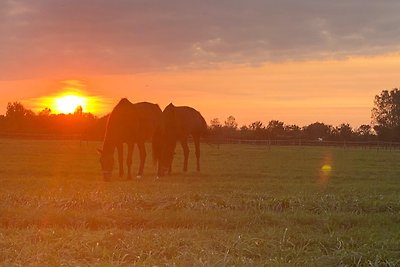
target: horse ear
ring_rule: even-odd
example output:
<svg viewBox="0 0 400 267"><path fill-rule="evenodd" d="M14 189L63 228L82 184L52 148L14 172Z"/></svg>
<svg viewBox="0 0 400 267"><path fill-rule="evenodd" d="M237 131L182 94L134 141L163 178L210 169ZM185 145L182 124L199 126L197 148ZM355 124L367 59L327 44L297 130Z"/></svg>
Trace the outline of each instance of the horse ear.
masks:
<svg viewBox="0 0 400 267"><path fill-rule="evenodd" d="M100 156L103 152L101 149L97 148L97 151Z"/></svg>

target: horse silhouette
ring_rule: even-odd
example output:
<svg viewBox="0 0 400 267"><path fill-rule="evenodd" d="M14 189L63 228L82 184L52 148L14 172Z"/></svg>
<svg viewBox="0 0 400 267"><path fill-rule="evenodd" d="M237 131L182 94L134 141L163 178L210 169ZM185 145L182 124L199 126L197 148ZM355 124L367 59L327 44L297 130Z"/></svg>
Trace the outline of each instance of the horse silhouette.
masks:
<svg viewBox="0 0 400 267"><path fill-rule="evenodd" d="M164 176L166 171L170 174L175 149L177 141L180 141L184 154L184 162L183 171L186 172L187 170L189 150L188 143L188 137L192 136L195 146L195 151L197 162L197 171L200 171L200 137L206 134L208 128L205 120L199 112L193 108L185 106L175 106L171 103L162 111L161 127L158 129L153 142L153 151L154 159L158 161L158 176Z"/></svg>
<svg viewBox="0 0 400 267"><path fill-rule="evenodd" d="M159 128L162 112L158 105L146 102L141 102L133 104L128 99L124 98L115 106L110 115L107 124L102 150L98 149L100 156L100 162L104 179L107 180L111 179L114 162L114 152L116 148L118 152L119 174L121 178L124 174L123 165L123 144L128 143L128 152L126 164L128 168L127 176L128 180L132 178L131 171L133 148L136 143L138 147L140 156L140 163L138 173L138 178L142 177L146 157L145 140L152 140L157 128Z"/></svg>

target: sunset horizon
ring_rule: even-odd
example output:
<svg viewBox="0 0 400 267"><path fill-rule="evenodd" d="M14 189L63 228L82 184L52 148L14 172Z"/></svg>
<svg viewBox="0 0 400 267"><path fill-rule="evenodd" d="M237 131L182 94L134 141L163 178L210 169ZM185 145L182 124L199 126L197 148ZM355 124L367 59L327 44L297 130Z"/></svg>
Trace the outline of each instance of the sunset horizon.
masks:
<svg viewBox="0 0 400 267"><path fill-rule="evenodd" d="M4 90L0 108L0 114L5 114L7 103L17 101L37 113L48 107L55 113L60 113L55 106L57 97L64 95L81 95L90 100L91 104L83 106L83 111L92 113L100 117L110 113L114 105L122 98L127 98L134 102L144 101L157 103L162 108L171 103L179 105L193 105L203 111L208 123L214 118L219 118L222 123L230 115L235 117L240 125L247 125L255 121L266 123L271 120L280 120L286 123L304 126L317 121L333 125L349 123L354 127L371 123L371 113L374 97L382 90L395 89L397 69L400 69L400 54L389 54L378 56L349 58L337 60L302 61L281 63L270 63L260 66L236 66L215 70L165 71L126 75L114 75L92 76L56 80L50 79L0 81L0 88L13 88L8 92ZM387 80L380 82L380 76L373 73L388 68L384 76ZM203 86L200 82L206 77L210 82ZM233 80L230 84L224 80L228 77ZM26 86L31 86L32 90L26 90ZM225 99L222 105L218 99ZM279 90L272 90L276 86ZM351 92L350 88L357 88ZM334 78L334 87L331 83Z"/></svg>
<svg viewBox="0 0 400 267"><path fill-rule="evenodd" d="M48 107L55 113L62 112L56 102L61 95L69 94L71 100L79 101L74 94L83 95L84 111L99 116L107 115L122 97L135 102L145 101L159 104L162 109L170 103L195 107L203 112L208 124L215 117L222 122L230 115L234 116L240 125L247 125L255 121L266 123L272 119L303 126L315 122L323 122L334 126L348 122L355 128L363 124L370 124L374 97L382 91L397 88L400 69L400 47L389 30L398 21L395 11L399 4L365 3L361 6L355 3L319 5L310 1L301 2L286 1L281 3L259 2L228 4L216 3L212 8L202 3L191 3L205 16L192 12L192 4L172 2L170 6L159 3L100 2L94 10L86 0L60 6L49 1L29 2L7 1L1 4L4 25L1 29L3 41L0 47L4 56L0 66L0 114L5 114L7 103L17 101L37 113ZM74 108L63 108L66 114ZM353 21L355 15L360 22Z"/></svg>

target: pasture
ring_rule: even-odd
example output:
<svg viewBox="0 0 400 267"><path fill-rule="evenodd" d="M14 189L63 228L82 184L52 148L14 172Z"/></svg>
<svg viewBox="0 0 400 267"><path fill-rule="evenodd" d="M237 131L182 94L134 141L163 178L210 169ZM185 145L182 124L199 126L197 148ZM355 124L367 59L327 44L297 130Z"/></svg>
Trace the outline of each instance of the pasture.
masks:
<svg viewBox="0 0 400 267"><path fill-rule="evenodd" d="M173 167L174 174L155 181L156 169L151 162L151 150L149 149L143 180L126 181L115 177L111 182L102 182L96 149L101 143L91 142L80 145L78 141L52 141L0 139L0 263L4 266L48 265L53 266L125 266L135 264L141 266L335 266L400 266L400 151L353 148L311 147L274 147L243 145L223 145L219 147L202 144L202 173L195 172L195 158L192 146L189 161L189 173L182 173L182 152L179 145ZM138 157L135 149L134 171L137 171Z"/></svg>

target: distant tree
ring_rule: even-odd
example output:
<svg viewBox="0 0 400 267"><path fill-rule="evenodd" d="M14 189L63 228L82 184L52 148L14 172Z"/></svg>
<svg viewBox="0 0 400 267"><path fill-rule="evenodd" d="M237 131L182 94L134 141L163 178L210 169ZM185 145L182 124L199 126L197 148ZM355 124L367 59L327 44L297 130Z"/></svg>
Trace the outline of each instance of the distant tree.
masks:
<svg viewBox="0 0 400 267"><path fill-rule="evenodd" d="M266 130L270 138L274 139L275 138L281 138L284 134L284 123L278 120L271 120L266 127Z"/></svg>
<svg viewBox="0 0 400 267"><path fill-rule="evenodd" d="M343 123L341 124L335 128L335 133L338 139L340 140L347 141L351 139L353 134L353 130L351 126L347 123Z"/></svg>
<svg viewBox="0 0 400 267"><path fill-rule="evenodd" d="M316 122L304 127L304 131L303 131L306 137L307 138L312 139L316 139L320 138L325 139L329 137L331 133L332 129L332 126L324 124L325 123Z"/></svg>
<svg viewBox="0 0 400 267"><path fill-rule="evenodd" d="M35 119L35 113L31 110L27 109L19 102L12 102L14 103L9 102L7 105L5 119L6 117L5 127L9 131L15 131L22 132L24 131L31 132L34 130L35 126L34 117Z"/></svg>
<svg viewBox="0 0 400 267"><path fill-rule="evenodd" d="M260 130L264 129L263 123L260 121L256 121L248 125L249 130L254 131Z"/></svg>
<svg viewBox="0 0 400 267"><path fill-rule="evenodd" d="M237 124L235 117L231 115L231 116L228 117L224 123L224 127L231 128L229 129L234 129L236 130L238 126L238 122Z"/></svg>
<svg viewBox="0 0 400 267"><path fill-rule="evenodd" d="M400 126L400 90L396 88L390 91L384 89L380 95L375 95L374 106L372 110L372 117L373 123L390 128L391 127L395 127Z"/></svg>
<svg viewBox="0 0 400 267"><path fill-rule="evenodd" d="M6 121L6 117L4 115L0 115L0 131L4 131L6 127L5 128Z"/></svg>
<svg viewBox="0 0 400 267"><path fill-rule="evenodd" d="M33 111L30 110L25 108L20 102L12 102L14 103L9 102L7 106L6 113L6 117L12 120L20 120L26 117L34 116L35 115Z"/></svg>
<svg viewBox="0 0 400 267"><path fill-rule="evenodd" d="M45 108L37 114L40 116L49 116L51 113L51 109L46 107L47 108Z"/></svg>
<svg viewBox="0 0 400 267"><path fill-rule="evenodd" d="M374 128L381 139L385 139L396 140L400 139L400 90L397 88L395 88L390 91L384 89L380 94L375 96L374 103L374 107L372 110L372 123L374 124Z"/></svg>
<svg viewBox="0 0 400 267"><path fill-rule="evenodd" d="M211 136L214 138L218 139L223 138L223 135L222 126L218 118L215 118L210 121L210 128L209 126Z"/></svg>
<svg viewBox="0 0 400 267"><path fill-rule="evenodd" d="M248 125L249 133L251 138L260 139L266 138L267 136L266 137L265 127L264 127L262 122L260 121L256 121Z"/></svg>
<svg viewBox="0 0 400 267"><path fill-rule="evenodd" d="M83 107L80 105L79 105L75 108L74 115L82 116L83 114Z"/></svg>
<svg viewBox="0 0 400 267"><path fill-rule="evenodd" d="M360 126L355 130L355 132L358 137L359 138L364 140L367 139L371 138L373 136L372 127L369 125L364 124Z"/></svg>
<svg viewBox="0 0 400 267"><path fill-rule="evenodd" d="M300 138L302 134L302 129L297 125L285 125L284 127L285 135L290 138Z"/></svg>
<svg viewBox="0 0 400 267"><path fill-rule="evenodd" d="M249 130L248 126L244 125L240 127L240 131L248 131Z"/></svg>
<svg viewBox="0 0 400 267"><path fill-rule="evenodd" d="M249 134L249 130L248 126L244 125L243 124L240 128L239 133L241 138L244 139L250 138Z"/></svg>
<svg viewBox="0 0 400 267"><path fill-rule="evenodd" d="M222 126L218 118L215 118L210 121L210 126L211 130L217 129L222 127Z"/></svg>
<svg viewBox="0 0 400 267"><path fill-rule="evenodd" d="M234 138L238 137L238 130L237 132L238 125L235 118L231 115L225 120L224 125L222 128L222 135L226 137L227 138Z"/></svg>

